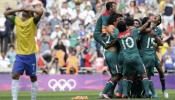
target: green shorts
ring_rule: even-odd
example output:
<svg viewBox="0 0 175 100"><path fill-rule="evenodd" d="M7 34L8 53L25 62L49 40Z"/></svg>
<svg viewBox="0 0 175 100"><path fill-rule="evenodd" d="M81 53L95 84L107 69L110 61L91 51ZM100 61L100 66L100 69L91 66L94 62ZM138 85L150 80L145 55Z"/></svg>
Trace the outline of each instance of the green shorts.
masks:
<svg viewBox="0 0 175 100"><path fill-rule="evenodd" d="M143 63L139 54L126 54L122 57L124 57L123 61L124 59L123 66L123 75L126 76L135 75L140 76L146 73L145 67Z"/></svg>
<svg viewBox="0 0 175 100"><path fill-rule="evenodd" d="M130 93L131 97L135 98L139 98L142 97L142 94L144 90L143 85L141 80L135 80L133 84L132 83L131 91L131 95Z"/></svg>
<svg viewBox="0 0 175 100"><path fill-rule="evenodd" d="M151 55L142 55L142 60L145 66L147 73L148 76L154 76L154 69L156 60L155 56Z"/></svg>
<svg viewBox="0 0 175 100"><path fill-rule="evenodd" d="M121 69L118 65L118 53L117 52L105 51L105 60L110 72L111 76L114 76L121 73Z"/></svg>

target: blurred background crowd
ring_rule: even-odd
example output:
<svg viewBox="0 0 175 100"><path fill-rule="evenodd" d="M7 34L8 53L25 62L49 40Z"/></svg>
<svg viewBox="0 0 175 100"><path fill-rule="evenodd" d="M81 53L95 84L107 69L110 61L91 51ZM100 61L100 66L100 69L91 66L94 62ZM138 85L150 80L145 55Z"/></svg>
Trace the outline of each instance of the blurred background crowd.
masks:
<svg viewBox="0 0 175 100"><path fill-rule="evenodd" d="M39 23L36 35L37 47L37 56L38 72L42 73L51 74L83 74L104 73L107 69L104 61L103 54L103 49L93 38L93 33L97 19L103 13L105 9L105 2L110 1L115 1L117 4L116 12L124 14L128 14L135 19L137 19L154 14L162 14L162 23L160 26L163 32L163 36L164 46L162 46L160 51L164 62L164 66L166 71L175 71L175 0L12 0L1 0L0 3L1 12L0 15L0 48L1 52L0 57L0 73L10 72L12 68L15 57L15 34L14 32L15 28L13 24L3 16L3 11L16 8L20 8L24 4L30 4L34 6L43 6L44 12L43 16Z"/></svg>

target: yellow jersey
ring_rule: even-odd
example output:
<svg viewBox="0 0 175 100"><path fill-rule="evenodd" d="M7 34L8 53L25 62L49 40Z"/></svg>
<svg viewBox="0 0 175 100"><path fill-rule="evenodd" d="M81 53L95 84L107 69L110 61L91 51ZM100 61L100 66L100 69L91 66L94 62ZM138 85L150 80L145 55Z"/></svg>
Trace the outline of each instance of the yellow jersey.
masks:
<svg viewBox="0 0 175 100"><path fill-rule="evenodd" d="M59 50L56 52L56 56L58 59L58 63L59 61L58 65L59 67L63 67L65 64L64 58L65 56L65 52L61 50Z"/></svg>
<svg viewBox="0 0 175 100"><path fill-rule="evenodd" d="M15 21L13 22L15 22L16 32L16 52L17 54L28 55L32 54L36 52L36 43L35 38L36 28L36 24L34 22L34 17L29 18L28 20L24 21L19 17L15 17Z"/></svg>

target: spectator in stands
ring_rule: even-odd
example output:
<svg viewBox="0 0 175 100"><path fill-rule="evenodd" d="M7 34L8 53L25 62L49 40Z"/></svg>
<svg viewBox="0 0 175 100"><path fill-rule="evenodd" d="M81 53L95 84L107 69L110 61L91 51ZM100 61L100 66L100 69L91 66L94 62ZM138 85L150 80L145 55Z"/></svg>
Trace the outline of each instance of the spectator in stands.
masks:
<svg viewBox="0 0 175 100"><path fill-rule="evenodd" d="M66 47L64 46L62 41L58 41L57 45L54 47L55 53L56 53L56 57L58 60L58 67L65 67L65 63L67 58L66 49Z"/></svg>
<svg viewBox="0 0 175 100"><path fill-rule="evenodd" d="M164 62L165 70L174 69L175 69L175 52L172 47L169 47L163 57L163 59L165 63Z"/></svg>
<svg viewBox="0 0 175 100"><path fill-rule="evenodd" d="M174 6L172 0L166 0L166 1L163 13L163 17L165 28L166 30L168 26L173 27L174 27Z"/></svg>
<svg viewBox="0 0 175 100"><path fill-rule="evenodd" d="M167 43L168 43L169 47L171 44L170 44L172 40L173 42L174 37L173 34L164 29L163 32L164 30L164 34L162 35L163 37L163 41Z"/></svg>
<svg viewBox="0 0 175 100"><path fill-rule="evenodd" d="M53 41L58 38L61 38L62 33L63 33L62 29L60 25L56 25L54 31L51 33L50 38L52 41Z"/></svg>
<svg viewBox="0 0 175 100"><path fill-rule="evenodd" d="M14 45L10 45L9 49L7 53L7 56L10 61L10 65L12 66L15 60L15 58L16 54Z"/></svg>
<svg viewBox="0 0 175 100"><path fill-rule="evenodd" d="M62 41L63 45L67 48L71 47L70 46L70 42L68 36L67 37L66 33L63 33L61 36L61 40L59 41Z"/></svg>
<svg viewBox="0 0 175 100"><path fill-rule="evenodd" d="M80 64L80 68L83 67L85 67L85 62L84 55L83 51L84 53L84 47L79 45L77 45L76 48L77 53L76 56L78 57Z"/></svg>
<svg viewBox="0 0 175 100"><path fill-rule="evenodd" d="M126 12L124 13L128 13L133 16L134 16L135 12L136 14L137 5L135 0L131 0L129 4L128 8L126 8Z"/></svg>
<svg viewBox="0 0 175 100"><path fill-rule="evenodd" d="M61 17L64 16L71 18L70 19L70 20L75 18L76 16L72 9L70 8L69 7L67 2L63 2L62 7L60 9L60 13Z"/></svg>
<svg viewBox="0 0 175 100"><path fill-rule="evenodd" d="M7 42L5 37L6 37L7 34L6 33L5 29L6 29L5 25L5 21L6 21L5 17L1 15L0 18L1 22L0 20L0 43L1 47L0 48L1 48L1 52L4 52L4 49L5 45L3 45Z"/></svg>
<svg viewBox="0 0 175 100"><path fill-rule="evenodd" d="M5 24L5 32L4 41L3 46L4 44L3 48L4 46L4 52L6 53L8 49L9 44L12 44L16 41L14 40L15 36L13 31L14 27L14 24L12 23L11 22L9 19L6 19ZM11 8L9 7L7 8L5 9L7 10L11 10Z"/></svg>
<svg viewBox="0 0 175 100"><path fill-rule="evenodd" d="M86 48L84 52L85 63L85 67L90 68L92 68L93 60L94 62L97 57L97 55L95 54L93 49L88 49Z"/></svg>
<svg viewBox="0 0 175 100"><path fill-rule="evenodd" d="M71 47L69 51L70 53L66 62L66 73L69 74L78 74L79 66L79 61L77 56L76 58L76 50L72 48Z"/></svg>
<svg viewBox="0 0 175 100"><path fill-rule="evenodd" d="M47 34L46 32L47 32L45 28L43 28L42 30L42 34L41 32L42 35L41 39L42 37L40 44L41 42L40 47L40 53L44 53L46 51L50 51L51 49L50 42L49 44L50 38Z"/></svg>
<svg viewBox="0 0 175 100"><path fill-rule="evenodd" d="M80 18L84 20L84 25L87 25L92 23L94 19L95 15L95 14L90 5L89 5L85 7L84 11L80 14Z"/></svg>
<svg viewBox="0 0 175 100"><path fill-rule="evenodd" d="M61 24L61 20L59 16L58 17L58 13L56 9L53 13L53 17L51 18L49 22L50 22L51 26L52 33L54 30L55 32L54 28L55 30L55 26Z"/></svg>
<svg viewBox="0 0 175 100"><path fill-rule="evenodd" d="M10 61L7 57L4 52L1 52L0 59L0 67L2 68L6 68L10 67Z"/></svg>

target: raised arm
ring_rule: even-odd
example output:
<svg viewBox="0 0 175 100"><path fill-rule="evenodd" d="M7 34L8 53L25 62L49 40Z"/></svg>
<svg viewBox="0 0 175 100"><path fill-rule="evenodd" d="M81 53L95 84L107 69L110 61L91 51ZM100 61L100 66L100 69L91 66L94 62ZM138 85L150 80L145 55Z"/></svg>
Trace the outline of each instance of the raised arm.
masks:
<svg viewBox="0 0 175 100"><path fill-rule="evenodd" d="M23 11L23 9L14 9L10 10L6 10L4 13L4 14L7 19L9 15L14 15L14 13Z"/></svg>
<svg viewBox="0 0 175 100"><path fill-rule="evenodd" d="M22 9L12 9L10 10L6 10L4 13L4 17L5 15L6 19L10 20L14 25L15 23L15 13L18 12L25 11Z"/></svg>
<svg viewBox="0 0 175 100"><path fill-rule="evenodd" d="M32 8L24 9L26 11L31 12L36 14L35 16L34 14L34 19L35 23L38 23L40 19L43 14L43 8L34 9L33 6Z"/></svg>
<svg viewBox="0 0 175 100"><path fill-rule="evenodd" d="M153 36L155 39L156 44L157 42L157 46L162 46L163 44L163 42L160 36L156 34L154 34L156 33L152 30L149 34Z"/></svg>
<svg viewBox="0 0 175 100"><path fill-rule="evenodd" d="M94 33L93 35L94 39L104 47L105 47L106 43L102 41L102 35L101 37L102 31L102 18L101 15L97 21Z"/></svg>
<svg viewBox="0 0 175 100"><path fill-rule="evenodd" d="M28 8L30 9L24 9L25 11L32 12L36 14L36 18L37 16L41 17L43 13L43 9L41 8L36 9L32 8Z"/></svg>
<svg viewBox="0 0 175 100"><path fill-rule="evenodd" d="M150 24L151 20L149 20L138 29L141 31L145 30L149 24Z"/></svg>

